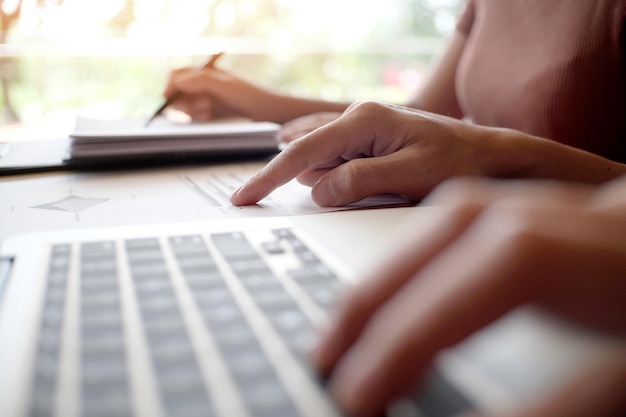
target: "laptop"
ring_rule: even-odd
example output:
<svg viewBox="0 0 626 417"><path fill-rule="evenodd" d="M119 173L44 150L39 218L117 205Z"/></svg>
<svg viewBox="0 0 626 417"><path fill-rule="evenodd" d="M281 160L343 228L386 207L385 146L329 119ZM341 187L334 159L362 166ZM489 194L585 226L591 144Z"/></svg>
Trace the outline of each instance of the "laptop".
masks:
<svg viewBox="0 0 626 417"><path fill-rule="evenodd" d="M308 362L308 353L317 338L317 331L329 318L342 294L355 284L356 273L291 217L257 219L253 218L99 229L46 232L14 236L2 243L4 282L0 286L0 415L8 417L35 416L91 417L158 416L198 417L203 416L342 416L329 395L322 380ZM389 407L386 415L435 417L455 415L471 407L470 401L439 372L434 370L416 396L400 400Z"/></svg>

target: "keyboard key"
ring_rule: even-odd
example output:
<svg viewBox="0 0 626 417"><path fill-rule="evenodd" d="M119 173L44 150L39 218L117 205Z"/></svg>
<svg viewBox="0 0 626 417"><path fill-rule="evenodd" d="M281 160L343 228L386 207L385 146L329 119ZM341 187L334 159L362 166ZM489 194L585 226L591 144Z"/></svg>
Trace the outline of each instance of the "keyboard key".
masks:
<svg viewBox="0 0 626 417"><path fill-rule="evenodd" d="M178 258L178 264L180 268L184 274L188 274L208 272L208 273L216 271L217 267L213 259L208 256L202 255L204 256L196 257Z"/></svg>
<svg viewBox="0 0 626 417"><path fill-rule="evenodd" d="M146 264L150 264L156 261L162 260L162 255L160 250L143 251L136 250L138 251L128 252L126 253L130 263L137 266Z"/></svg>
<svg viewBox="0 0 626 417"><path fill-rule="evenodd" d="M64 360L62 337L65 311L78 313L78 361L79 383L78 414L82 416L132 416L134 397L129 385L129 364L127 359L124 316L126 295L120 294L119 273L128 269L131 279L130 284L137 305L144 341L147 348L161 413L165 417L174 416L203 417L216 415L204 379L188 329L187 313L199 314L229 373L249 416L298 416L299 411L282 382L265 350L269 345L258 341L256 322L247 323L251 313L261 312L285 346L309 373L307 355L317 336L315 326L293 297L305 294L323 310L333 305L342 286L336 276L290 229L273 230L274 238L250 241L243 233L220 233L208 236L196 235L132 239L120 242L106 241L89 242L78 245L58 245L52 248L39 340L35 356L30 415L50 416L56 408L57 379ZM79 249L79 271L78 297L66 298L75 290L67 287L73 249ZM272 268L279 259L291 266L287 276L276 276ZM185 306L184 317L179 304L179 295L192 294L194 306ZM303 291L282 283L286 278L294 281ZM77 306L65 306L66 299L78 302ZM178 281L173 286L171 273L175 273ZM179 294L179 283L188 286ZM117 265L122 258L128 265ZM219 380L209 386L220 387ZM227 282L235 277L238 282ZM126 252L118 259L121 250Z"/></svg>
<svg viewBox="0 0 626 417"><path fill-rule="evenodd" d="M189 257L195 257L198 255L208 254L207 248L201 236L197 235L192 235L188 236L179 236L171 237L168 239L170 247L178 259L183 259Z"/></svg>
<svg viewBox="0 0 626 417"><path fill-rule="evenodd" d="M285 253L285 250L278 239L274 241L269 241L262 243L262 247L265 252L271 255L280 254Z"/></svg>
<svg viewBox="0 0 626 417"><path fill-rule="evenodd" d="M235 348L235 347L249 344L256 340L256 338L253 332L245 322L239 322L232 325L215 331L213 336L217 344L222 348L226 350Z"/></svg>
<svg viewBox="0 0 626 417"><path fill-rule="evenodd" d="M266 377L263 379L263 383L251 383L242 384L241 389L244 401L251 414L256 417L285 416L295 416L299 415L286 391L276 377Z"/></svg>
<svg viewBox="0 0 626 417"><path fill-rule="evenodd" d="M148 277L155 276L168 276L168 272L167 265L161 260L145 264L131 264L130 266L131 274L134 275Z"/></svg>
<svg viewBox="0 0 626 417"><path fill-rule="evenodd" d="M164 415L174 417L212 416L213 412L190 340L170 281L169 270L164 261L158 242L151 240L126 241L127 246L135 255L128 257L131 275L135 284L135 291L144 325L145 337L150 353L150 358L156 377ZM206 252L204 244L199 237L177 237L168 239L170 247L177 257L182 257L190 269L206 268L209 264L201 261L194 261L191 255ZM151 253L141 258L140 253ZM150 257L151 262L143 262ZM138 257L141 261L135 262Z"/></svg>
<svg viewBox="0 0 626 417"><path fill-rule="evenodd" d="M224 287L224 279L220 271L215 271L204 272L196 271L190 272L183 271L183 274L187 282L190 287L194 292L206 290L216 290L220 288Z"/></svg>
<svg viewBox="0 0 626 417"><path fill-rule="evenodd" d="M322 308L327 310L334 307L342 292L342 287L339 282L328 284L310 283L303 284L302 287L315 303Z"/></svg>
<svg viewBox="0 0 626 417"><path fill-rule="evenodd" d="M326 266L320 263L316 263L312 264L307 264L298 269L292 269L287 272L295 281L302 284L313 283L327 283L337 281L336 275Z"/></svg>
<svg viewBox="0 0 626 417"><path fill-rule="evenodd" d="M242 233L237 232L233 233L222 233L210 235L213 242L217 247L222 255L229 261L233 261L245 259L255 259L259 257L256 251L250 244Z"/></svg>

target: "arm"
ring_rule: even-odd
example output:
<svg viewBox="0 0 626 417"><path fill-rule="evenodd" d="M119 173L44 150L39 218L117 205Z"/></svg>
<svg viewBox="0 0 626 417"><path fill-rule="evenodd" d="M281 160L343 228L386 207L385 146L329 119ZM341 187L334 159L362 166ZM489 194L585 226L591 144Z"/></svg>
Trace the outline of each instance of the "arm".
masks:
<svg viewBox="0 0 626 417"><path fill-rule="evenodd" d="M331 102L323 100L290 96L266 89L226 71L215 68L182 68L172 72L163 94L167 96L177 90L184 93L173 105L197 120L208 120L226 117L245 117L255 120L265 120L280 123L292 122L285 125L280 134L282 141L289 142L335 119L350 106L349 102ZM465 43L465 35L456 30L447 48L432 72L428 81L422 89L410 102L408 106L447 115L458 118L462 117L455 95L455 80L456 68Z"/></svg>
<svg viewBox="0 0 626 417"><path fill-rule="evenodd" d="M420 90L410 101L407 105L407 107L423 110L456 118L462 118L463 114L459 105L456 94L456 77L457 69L466 41L466 35L458 30L454 32L447 48L439 59L438 63L434 65L429 77L424 85Z"/></svg>
<svg viewBox="0 0 626 417"><path fill-rule="evenodd" d="M182 91L182 96L173 104L179 109L187 113L193 118L199 120L208 120L224 117L245 117L254 120L270 121L280 123L305 115L318 112L342 112L348 107L349 103L338 103L321 100L296 97L281 94L264 88L226 71L216 68L183 68L172 72L164 93L165 97L177 90Z"/></svg>
<svg viewBox="0 0 626 417"><path fill-rule="evenodd" d="M446 49L432 69L427 81L409 102L407 107L445 115L456 118L462 118L463 114L458 103L456 92L456 78L457 67L466 43L466 35L457 29L453 35ZM322 114L317 111L286 123L281 130L280 135L281 140L287 143L299 138L328 123L339 117L341 113L331 113L325 110Z"/></svg>

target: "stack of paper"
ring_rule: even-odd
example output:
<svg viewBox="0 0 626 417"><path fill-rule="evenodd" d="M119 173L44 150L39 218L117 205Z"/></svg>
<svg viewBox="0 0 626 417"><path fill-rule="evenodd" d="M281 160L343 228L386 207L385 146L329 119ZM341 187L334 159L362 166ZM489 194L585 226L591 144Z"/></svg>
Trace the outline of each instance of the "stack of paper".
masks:
<svg viewBox="0 0 626 417"><path fill-rule="evenodd" d="M277 135L280 125L267 122L253 122L246 120L235 120L226 122L196 123L177 123L159 118L145 128L145 120L105 120L77 119L74 131L69 137L56 140L24 141L5 143L0 142L0 176L27 172L66 169L79 169L84 170L135 167L156 165L216 162L264 157L279 153L279 143Z"/></svg>
<svg viewBox="0 0 626 417"><path fill-rule="evenodd" d="M80 159L122 157L155 157L196 154L204 155L272 153L278 151L278 141L276 135L280 125L268 122L237 121L201 123L176 123L165 120L156 120L146 128L145 121L135 120L120 120L110 121L83 119L77 119L75 130L71 135L70 158L74 160Z"/></svg>

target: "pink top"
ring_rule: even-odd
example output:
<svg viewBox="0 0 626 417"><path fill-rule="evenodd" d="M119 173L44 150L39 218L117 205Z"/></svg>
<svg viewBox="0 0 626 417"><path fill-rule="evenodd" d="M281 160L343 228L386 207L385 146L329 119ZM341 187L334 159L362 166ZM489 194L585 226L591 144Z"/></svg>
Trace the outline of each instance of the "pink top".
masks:
<svg viewBox="0 0 626 417"><path fill-rule="evenodd" d="M584 149L626 163L626 35L624 23L626 14L626 0L468 0L468 6L458 22L458 29L468 36L457 74L457 96L463 113L477 124L511 128Z"/></svg>

